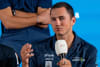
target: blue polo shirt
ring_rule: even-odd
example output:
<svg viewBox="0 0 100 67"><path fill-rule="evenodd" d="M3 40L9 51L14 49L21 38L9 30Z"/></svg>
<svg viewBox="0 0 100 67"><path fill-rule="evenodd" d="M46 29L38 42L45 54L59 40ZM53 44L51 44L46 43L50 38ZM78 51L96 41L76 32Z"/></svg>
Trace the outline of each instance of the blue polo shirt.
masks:
<svg viewBox="0 0 100 67"><path fill-rule="evenodd" d="M3 25L4 30L3 28L3 32L2 35L0 39L0 43L4 44L13 48L19 53L17 54L20 54L20 50L22 46L23 45L28 42L28 43L33 42L35 42L43 40L50 37L49 30L49 28L45 28L45 29L34 26L28 27L21 29L6 29ZM37 7L48 8L50 8L52 5L52 0L0 0L0 10L3 9L8 8L6 7L11 7L12 11L14 10L18 10L31 13L37 13Z"/></svg>
<svg viewBox="0 0 100 67"><path fill-rule="evenodd" d="M67 59L71 61L72 67L96 67L96 63L95 65L96 59L96 55L97 51L95 47L91 45L76 35L75 36L74 40L71 47L71 48L68 49L68 52L66 56L64 57ZM57 62L61 61L60 60L60 57L56 55L55 50L55 48L56 36L54 36L50 38L45 40L38 43L33 43L33 47L35 56L31 57L30 60L30 64L29 62L30 67L60 67L58 66L57 66Z"/></svg>
<svg viewBox="0 0 100 67"><path fill-rule="evenodd" d="M30 41L35 41L35 42L49 37L50 36L48 27L47 29L45 29L33 26L32 27L28 27L23 29L4 29L4 31L2 35L2 38L6 38L6 40L13 40L11 39L15 40L19 40ZM10 6L12 9L13 10L20 10L25 12L36 13L37 11L37 7L48 8L50 8L52 4L52 0L0 0L0 9L2 9L6 8Z"/></svg>

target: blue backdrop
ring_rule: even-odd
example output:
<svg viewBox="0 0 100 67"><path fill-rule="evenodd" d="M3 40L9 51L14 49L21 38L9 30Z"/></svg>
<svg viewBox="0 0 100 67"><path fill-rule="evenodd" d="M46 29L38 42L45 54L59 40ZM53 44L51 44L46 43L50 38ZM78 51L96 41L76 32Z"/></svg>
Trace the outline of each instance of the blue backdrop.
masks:
<svg viewBox="0 0 100 67"><path fill-rule="evenodd" d="M2 33L1 24L1 19L0 21L0 37Z"/></svg>
<svg viewBox="0 0 100 67"><path fill-rule="evenodd" d="M100 48L99 50L100 46L100 42L99 44L100 38L100 29L99 31L100 27L100 19L99 21L100 17L100 6L99 8L100 4L99 5L100 1L100 0L53 0L53 5L57 2L61 2L62 1L67 2L72 5L72 6L74 9L76 17L77 17L75 26L73 28L74 31L81 37L87 41L92 44L96 47L98 51L97 58L97 62L95 62L99 65L97 66L100 67ZM51 37L52 36L54 35L54 33L52 29L51 25L49 25ZM1 34L1 27L0 28L0 36ZM1 26L1 23L0 25Z"/></svg>

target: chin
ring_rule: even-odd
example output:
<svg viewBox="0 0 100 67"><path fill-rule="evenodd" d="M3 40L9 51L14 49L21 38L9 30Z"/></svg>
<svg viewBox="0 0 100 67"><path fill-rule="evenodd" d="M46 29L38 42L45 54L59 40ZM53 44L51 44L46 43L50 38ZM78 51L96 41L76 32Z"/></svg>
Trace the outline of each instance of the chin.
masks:
<svg viewBox="0 0 100 67"><path fill-rule="evenodd" d="M60 36L65 35L62 33L55 33Z"/></svg>

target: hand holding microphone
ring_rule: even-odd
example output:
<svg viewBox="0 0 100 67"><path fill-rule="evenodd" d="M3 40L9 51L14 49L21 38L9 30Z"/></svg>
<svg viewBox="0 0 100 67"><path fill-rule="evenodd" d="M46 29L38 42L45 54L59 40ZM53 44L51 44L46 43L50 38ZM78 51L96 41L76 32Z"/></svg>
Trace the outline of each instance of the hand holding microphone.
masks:
<svg viewBox="0 0 100 67"><path fill-rule="evenodd" d="M71 64L71 62L64 57L66 56L68 51L68 47L66 41L64 40L57 40L55 44L55 49L57 56L60 56L61 58L61 60L56 64L59 65L61 67L72 67Z"/></svg>

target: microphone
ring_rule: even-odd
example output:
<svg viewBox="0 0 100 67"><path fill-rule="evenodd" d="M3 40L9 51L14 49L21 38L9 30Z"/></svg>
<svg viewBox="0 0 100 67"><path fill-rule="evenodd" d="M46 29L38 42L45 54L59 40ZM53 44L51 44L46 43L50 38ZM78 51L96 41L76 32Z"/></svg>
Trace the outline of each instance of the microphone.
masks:
<svg viewBox="0 0 100 67"><path fill-rule="evenodd" d="M55 49L57 56L60 56L62 60L64 58L68 51L68 47L66 41L64 40L57 40L55 44Z"/></svg>

